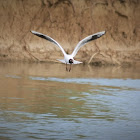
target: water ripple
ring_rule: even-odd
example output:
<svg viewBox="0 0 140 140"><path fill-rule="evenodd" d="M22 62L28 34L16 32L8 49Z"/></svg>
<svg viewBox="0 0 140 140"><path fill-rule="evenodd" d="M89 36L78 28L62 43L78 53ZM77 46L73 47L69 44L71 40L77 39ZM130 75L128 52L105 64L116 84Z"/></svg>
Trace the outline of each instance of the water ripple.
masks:
<svg viewBox="0 0 140 140"><path fill-rule="evenodd" d="M140 90L139 86L140 82L140 79L107 79L99 78L101 79L91 78L64 78L48 77L36 77L30 76L29 79L34 80L48 81L59 82L68 83L83 84L98 85L106 85L106 87L109 86L120 87L124 87L122 88L127 89L128 86L130 91L131 89L129 88L134 88L138 90Z"/></svg>

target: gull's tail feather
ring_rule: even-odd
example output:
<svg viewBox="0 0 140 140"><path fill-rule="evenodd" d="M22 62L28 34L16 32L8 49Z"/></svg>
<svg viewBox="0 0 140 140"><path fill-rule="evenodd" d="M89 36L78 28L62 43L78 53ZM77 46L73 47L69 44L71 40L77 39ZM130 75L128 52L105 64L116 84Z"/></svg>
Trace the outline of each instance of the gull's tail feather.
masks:
<svg viewBox="0 0 140 140"><path fill-rule="evenodd" d="M56 59L59 61L66 64L65 60L63 59Z"/></svg>
<svg viewBox="0 0 140 140"><path fill-rule="evenodd" d="M74 60L73 64L77 64L84 63L79 61Z"/></svg>

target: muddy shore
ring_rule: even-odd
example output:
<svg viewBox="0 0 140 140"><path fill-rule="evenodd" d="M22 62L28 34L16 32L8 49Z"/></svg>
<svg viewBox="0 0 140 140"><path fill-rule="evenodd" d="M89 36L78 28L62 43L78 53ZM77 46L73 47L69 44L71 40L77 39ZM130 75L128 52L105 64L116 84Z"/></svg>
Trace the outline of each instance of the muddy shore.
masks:
<svg viewBox="0 0 140 140"><path fill-rule="evenodd" d="M140 0L111 0L113 1L107 0L52 0L28 0L24 1L20 0L1 0L0 3L0 60L7 61L23 61L48 62L52 61L57 63L56 59L64 58L59 48L45 40L42 39L35 36L30 33L30 30L33 30L49 35L61 44L67 53L71 53L78 42L88 35L93 34L97 32L105 30L106 31L106 35L99 39L91 42L82 47L75 58L77 60L83 61L84 63L89 64L88 63L96 65L132 65L140 62Z"/></svg>

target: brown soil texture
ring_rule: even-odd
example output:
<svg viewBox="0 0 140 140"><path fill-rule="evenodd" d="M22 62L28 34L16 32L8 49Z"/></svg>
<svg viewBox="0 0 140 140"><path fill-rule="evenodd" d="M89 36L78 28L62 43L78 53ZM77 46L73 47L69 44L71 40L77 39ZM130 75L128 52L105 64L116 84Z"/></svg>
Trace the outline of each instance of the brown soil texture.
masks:
<svg viewBox="0 0 140 140"><path fill-rule="evenodd" d="M61 44L64 49L67 53L71 53L79 41L89 35L105 30L106 34L102 37L87 44L80 49L75 59L88 63L98 65L104 65L111 64L123 65L139 63L140 61L140 0L0 0L0 60L35 61L42 61L46 62L51 61L55 62L57 58L58 59L63 58L63 55L58 47L47 41L31 34L29 30L34 30L40 32L49 36L53 38Z"/></svg>

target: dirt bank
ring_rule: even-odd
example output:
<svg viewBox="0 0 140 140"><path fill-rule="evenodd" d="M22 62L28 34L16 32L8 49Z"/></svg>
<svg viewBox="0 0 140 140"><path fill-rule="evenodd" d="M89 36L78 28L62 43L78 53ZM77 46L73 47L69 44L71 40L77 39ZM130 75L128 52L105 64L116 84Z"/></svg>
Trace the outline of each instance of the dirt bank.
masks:
<svg viewBox="0 0 140 140"><path fill-rule="evenodd" d="M59 48L52 44L31 34L29 30L34 30L48 35L58 41L64 48L66 52L71 53L74 48L79 41L85 37L89 35L103 30L107 31L106 35L99 39L95 41L89 42L86 46L82 47L75 59L82 59L85 63L104 64L131 64L135 63L140 62L140 0L1 0L0 3L0 60L10 60L33 61L55 61L55 59L62 58L63 56Z"/></svg>

